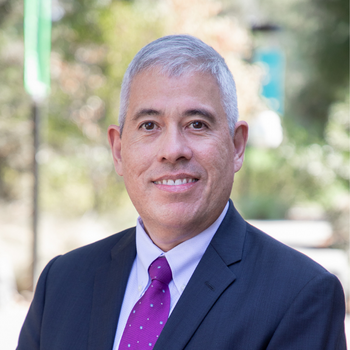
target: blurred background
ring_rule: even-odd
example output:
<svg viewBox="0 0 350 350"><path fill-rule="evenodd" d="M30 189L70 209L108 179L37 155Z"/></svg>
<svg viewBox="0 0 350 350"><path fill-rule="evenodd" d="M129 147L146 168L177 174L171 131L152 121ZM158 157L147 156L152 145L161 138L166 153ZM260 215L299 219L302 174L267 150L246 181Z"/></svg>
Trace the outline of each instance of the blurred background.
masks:
<svg viewBox="0 0 350 350"><path fill-rule="evenodd" d="M128 0L52 0L50 19L42 29L44 36L49 33L52 22L51 49L47 47L47 75L44 88L27 83L27 92L24 87L24 69L28 80L33 72L24 46L24 14L44 0L25 0L26 10L22 0L0 0L0 343L3 350L15 348L19 331L32 297L33 281L51 258L134 225L137 216L124 187L122 178L115 174L106 134L108 125L117 123L120 86L127 65L139 49L154 39L167 34L184 33L195 35L213 47L223 55L236 80L240 117L250 124L250 137L244 165L236 177L231 197L244 218L273 236L310 256L339 277L346 293L349 313L349 216L350 206L349 183L350 174L349 153L349 0ZM38 187L37 208L33 203L35 183ZM37 176L33 171L33 155L37 166ZM38 141L35 149L34 138Z"/></svg>

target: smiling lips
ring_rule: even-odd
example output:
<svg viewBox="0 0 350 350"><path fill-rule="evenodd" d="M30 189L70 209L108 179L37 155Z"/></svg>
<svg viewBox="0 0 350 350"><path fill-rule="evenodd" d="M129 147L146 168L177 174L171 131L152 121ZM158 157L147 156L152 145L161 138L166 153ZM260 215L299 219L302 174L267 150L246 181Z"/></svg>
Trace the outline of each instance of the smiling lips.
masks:
<svg viewBox="0 0 350 350"><path fill-rule="evenodd" d="M170 179L164 179L159 181L155 181L153 182L157 185L165 185L172 186L181 185L189 183L197 182L199 180L195 178L185 178L183 179L178 179L174 180Z"/></svg>

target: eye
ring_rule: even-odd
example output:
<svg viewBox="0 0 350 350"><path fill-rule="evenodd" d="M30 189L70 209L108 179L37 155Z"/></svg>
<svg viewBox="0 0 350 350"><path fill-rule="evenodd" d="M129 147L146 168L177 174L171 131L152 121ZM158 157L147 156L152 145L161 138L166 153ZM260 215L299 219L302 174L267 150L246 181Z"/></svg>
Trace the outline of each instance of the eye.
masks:
<svg viewBox="0 0 350 350"><path fill-rule="evenodd" d="M206 126L203 122L199 121L195 121L190 124L191 125L193 129L202 129Z"/></svg>
<svg viewBox="0 0 350 350"><path fill-rule="evenodd" d="M144 128L146 130L154 130L155 128L155 123L153 122L146 122L142 124L141 127L142 128Z"/></svg>

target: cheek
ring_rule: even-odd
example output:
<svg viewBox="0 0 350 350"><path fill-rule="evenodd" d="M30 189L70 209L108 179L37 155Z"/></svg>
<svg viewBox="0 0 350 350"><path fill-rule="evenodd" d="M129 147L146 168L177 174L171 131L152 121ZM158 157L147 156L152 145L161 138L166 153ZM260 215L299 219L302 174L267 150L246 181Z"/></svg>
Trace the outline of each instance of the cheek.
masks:
<svg viewBox="0 0 350 350"><path fill-rule="evenodd" d="M220 177L228 173L233 172L233 168L234 152L232 147L224 147L222 143L214 144L207 147L200 147L198 153L200 161L207 171L209 175L220 176Z"/></svg>
<svg viewBox="0 0 350 350"><path fill-rule="evenodd" d="M122 152L123 167L124 177L132 178L134 179L142 175L144 171L148 168L150 162L147 153L147 148L142 148L144 149L139 148L135 149L136 148L129 148L126 152Z"/></svg>

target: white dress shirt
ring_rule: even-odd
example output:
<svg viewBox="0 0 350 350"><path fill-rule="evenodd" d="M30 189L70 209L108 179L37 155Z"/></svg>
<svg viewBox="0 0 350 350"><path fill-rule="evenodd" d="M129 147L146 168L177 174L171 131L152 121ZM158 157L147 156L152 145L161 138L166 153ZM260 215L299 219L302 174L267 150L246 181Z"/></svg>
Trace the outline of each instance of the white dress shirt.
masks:
<svg viewBox="0 0 350 350"><path fill-rule="evenodd" d="M230 205L227 203L223 211L216 221L208 228L199 234L183 242L167 252L164 252L154 244L144 229L142 219L138 217L136 228L136 246L137 254L132 267L125 292L115 337L113 350L117 350L128 318L131 311L136 302L140 299L147 289L151 282L148 272L148 269L151 263L160 256L166 257L171 269L173 278L169 285L171 299L169 316L170 315L186 286L210 242L225 216Z"/></svg>

